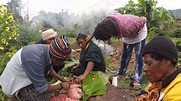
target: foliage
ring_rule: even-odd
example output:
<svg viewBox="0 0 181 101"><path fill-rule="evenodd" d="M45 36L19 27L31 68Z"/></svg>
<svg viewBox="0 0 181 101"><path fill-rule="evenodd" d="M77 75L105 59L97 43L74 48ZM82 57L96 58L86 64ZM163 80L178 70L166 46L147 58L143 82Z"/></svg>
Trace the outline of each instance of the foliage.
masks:
<svg viewBox="0 0 181 101"><path fill-rule="evenodd" d="M101 95L106 93L107 87L106 88L106 83L108 83L108 78L110 77L106 74L102 72L98 71L97 72L95 71L91 71L86 77L83 81L83 93L84 91L83 97L83 101L87 101L87 99L91 96Z"/></svg>
<svg viewBox="0 0 181 101"><path fill-rule="evenodd" d="M19 31L13 17L11 13L8 13L8 12L7 8L1 5L0 6L0 75L4 69L6 65L6 64L14 54L17 50L19 47L17 40L18 34L19 36ZM2 94L2 90L0 88L0 100L3 101L7 101L8 99L8 97Z"/></svg>
<svg viewBox="0 0 181 101"><path fill-rule="evenodd" d="M179 28L175 30L171 36L177 38L181 38L181 28Z"/></svg>
<svg viewBox="0 0 181 101"><path fill-rule="evenodd" d="M6 64L14 54L19 47L17 41L17 37L19 34L18 30L17 25L14 20L12 14L8 13L7 8L0 5L0 55L1 53L0 58L0 75L3 69L4 69Z"/></svg>
<svg viewBox="0 0 181 101"><path fill-rule="evenodd" d="M131 14L139 16L143 16L147 18L147 25L149 30L150 28L155 27L161 29L169 29L173 26L170 25L173 25L174 21L175 18L173 14L166 10L162 7L156 7L157 1L155 0L137 0L138 2L138 4L136 4L131 0L128 3L128 4L121 8L116 9L117 12L124 14Z"/></svg>
<svg viewBox="0 0 181 101"><path fill-rule="evenodd" d="M17 38L19 42L21 45L21 46L25 46L30 44L34 44L36 42L41 39L41 34L42 30L41 29L42 27L40 23L36 23L35 25L35 23L31 23L24 21L23 23L19 24L18 29L19 27L20 32L19 32L20 34L18 38Z"/></svg>
<svg viewBox="0 0 181 101"><path fill-rule="evenodd" d="M71 75L72 77L72 73L68 73L67 70L67 68L75 65L79 63L79 60L75 59L75 57L70 57L65 61L65 64L64 68L60 71L62 72L59 72L60 75L65 77L66 78L70 77Z"/></svg>
<svg viewBox="0 0 181 101"><path fill-rule="evenodd" d="M172 39L175 43L178 50L178 56L179 56L178 59L178 67L181 67L181 52L179 50L181 50L181 38L172 38Z"/></svg>
<svg viewBox="0 0 181 101"><path fill-rule="evenodd" d="M2 88L0 88L0 101L10 101L9 97L3 94L5 93L2 92Z"/></svg>
<svg viewBox="0 0 181 101"><path fill-rule="evenodd" d="M9 13L11 13L16 21L23 21L23 17L21 16L22 4L22 0L10 0L7 4L6 6L8 10Z"/></svg>
<svg viewBox="0 0 181 101"><path fill-rule="evenodd" d="M55 29L58 33L57 37L61 35L65 35L71 45L74 45L76 42L75 38L79 32L81 32L87 34L87 35L91 33L94 29L97 24L98 23L103 20L103 18L107 15L104 11L99 13L93 12L92 10L91 15L84 14L81 16L70 14L66 11L63 11L59 13L46 12L42 11L35 17L30 21L29 20L28 16L27 14L27 19L23 19L23 17L21 17L21 0L10 0L10 1L6 6L7 8L0 6L0 62L0 75L6 64L17 50L26 45L33 44L41 38L41 33L44 28L51 28ZM138 0L138 4L136 4L131 0L130 0L127 5L121 8L116 9L117 12L124 14L134 14L139 16L143 16L147 17L148 23L149 36L147 41L148 41L155 36L160 32L165 33L169 36L174 37L173 40L176 44L179 50L181 50L180 39L180 29L176 29L175 31L171 32L170 31L172 28L174 21L175 18L172 13L166 11L163 7L159 8L156 7L157 1L153 0ZM105 57L106 65L110 68L111 57ZM2 96L1 95L3 95L1 90L0 89L0 100L4 101L8 100L6 96ZM121 41L113 37L112 43ZM65 68L62 73L60 74L66 76L71 74L66 74ZM179 51L179 64L181 64L181 54ZM70 61L68 59L68 65L69 63L71 61L78 62L77 60L75 61L70 58ZM123 82L127 85L127 83Z"/></svg>

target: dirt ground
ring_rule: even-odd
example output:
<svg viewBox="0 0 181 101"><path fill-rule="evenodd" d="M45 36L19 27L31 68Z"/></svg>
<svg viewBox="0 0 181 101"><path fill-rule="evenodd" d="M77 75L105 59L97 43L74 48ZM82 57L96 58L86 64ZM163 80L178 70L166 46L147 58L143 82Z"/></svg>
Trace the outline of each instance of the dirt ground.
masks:
<svg viewBox="0 0 181 101"><path fill-rule="evenodd" d="M105 60L107 64L107 68L108 70L117 71L120 65L120 58L122 50L122 46L120 42L117 42L110 45L113 47L113 52L106 54L103 53ZM129 70L131 70L131 72L134 68L134 52L133 54L129 64ZM79 59L79 53L77 52L72 52L72 56L76 58L77 59ZM78 45L73 45L72 48L74 50L79 50L79 49Z"/></svg>
<svg viewBox="0 0 181 101"><path fill-rule="evenodd" d="M111 53L107 55L104 56L106 57L110 56L111 57L111 61L108 67L109 68L115 69L117 71L120 65L120 58L122 51L122 47L121 43L117 43L119 42L115 43L111 44L111 45L114 49L115 50ZM132 71L133 71L134 67L134 52L133 54L128 67L130 67L128 69Z"/></svg>

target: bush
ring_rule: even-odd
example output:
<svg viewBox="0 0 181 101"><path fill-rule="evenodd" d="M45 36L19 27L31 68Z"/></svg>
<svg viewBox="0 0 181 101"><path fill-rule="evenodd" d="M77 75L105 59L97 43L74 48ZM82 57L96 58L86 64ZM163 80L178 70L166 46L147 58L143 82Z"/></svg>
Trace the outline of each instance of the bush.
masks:
<svg viewBox="0 0 181 101"><path fill-rule="evenodd" d="M179 38L181 37L181 28L177 28L179 29L176 29L173 33L172 37Z"/></svg>
<svg viewBox="0 0 181 101"><path fill-rule="evenodd" d="M18 49L17 36L19 35L18 32L17 24L16 24L12 15L13 14L8 13L7 8L2 6L1 4L0 7L0 75L4 69L6 65L6 64L14 54L17 50ZM0 91L0 100L3 101L8 101L8 97L3 94L1 88Z"/></svg>
<svg viewBox="0 0 181 101"><path fill-rule="evenodd" d="M4 69L6 64L14 54L17 50L18 48L18 44L16 40L16 39L19 34L18 35L18 30L17 25L14 20L12 14L8 13L7 8L0 5L0 75L1 73Z"/></svg>

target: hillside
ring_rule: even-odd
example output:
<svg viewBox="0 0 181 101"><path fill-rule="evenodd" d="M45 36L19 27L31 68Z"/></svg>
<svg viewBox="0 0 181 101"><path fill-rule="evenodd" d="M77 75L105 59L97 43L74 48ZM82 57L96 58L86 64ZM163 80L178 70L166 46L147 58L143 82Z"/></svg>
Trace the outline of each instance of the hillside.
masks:
<svg viewBox="0 0 181 101"><path fill-rule="evenodd" d="M169 11L173 12L174 15L180 19L181 19L181 9L174 9L176 10L171 10Z"/></svg>

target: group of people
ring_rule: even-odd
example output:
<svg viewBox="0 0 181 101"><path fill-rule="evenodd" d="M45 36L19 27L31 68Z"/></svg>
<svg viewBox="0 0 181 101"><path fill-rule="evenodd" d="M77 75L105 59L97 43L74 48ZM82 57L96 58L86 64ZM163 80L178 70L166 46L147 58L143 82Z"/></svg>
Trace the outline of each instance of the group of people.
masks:
<svg viewBox="0 0 181 101"><path fill-rule="evenodd" d="M122 39L122 52L121 56L120 65L117 75L120 79L125 76L132 53L134 48L135 60L134 66L133 84L133 88L136 89L141 86L142 78L142 69L145 73L146 77L150 83L147 88L135 98L132 100L137 101L143 101L170 100L177 101L181 100L181 95L178 90L181 86L181 79L179 79L181 75L181 70L176 68L177 63L178 59L178 51L175 44L170 38L163 34L159 34L159 35L155 37L145 45L146 41L147 33L146 18L133 15L115 13L106 17L96 26L94 31L88 36L85 34L79 33L76 39L77 43L81 48L79 64L69 68L67 70L71 72L78 77L74 80L76 81L74 82L81 83L91 71L101 71L105 73L106 67L103 55L101 50L91 39L94 37L103 41L108 40L112 37L117 37ZM63 35L57 38L56 37L56 32L52 29L46 29L42 34L42 39L35 44L26 46L17 51L15 54L7 64L3 72L0 77L0 84L4 93L9 96L14 100L23 101L48 101L51 97L51 93L62 89L69 89L70 85L70 79L65 79L57 73L64 67L65 61L69 56L71 52L71 48L65 36ZM47 76L50 76L63 82L56 85L52 85L46 80Z"/></svg>
<svg viewBox="0 0 181 101"><path fill-rule="evenodd" d="M0 77L0 84L4 93L12 98L13 101L47 101L51 98L51 94L56 91L58 91L62 89L69 89L72 81L72 79L65 79L57 73L64 67L65 61L69 56L71 52L71 48L65 36L63 35L57 38L56 37L56 32L52 29L47 29L41 33L42 37L39 41L38 40L35 44L26 46L17 51L15 54L7 64L3 72ZM73 74L77 76L77 77L74 81L77 83L81 83L84 78L92 71L100 71L105 72L106 67L105 64L104 58L100 48L92 41L87 42L86 40L87 36L86 34L79 33L76 39L77 43L80 47L82 49L80 55L80 63L73 67L69 69ZM56 79L61 81L61 83L59 84L53 85L51 84L47 81L47 77L52 77Z"/></svg>
<svg viewBox="0 0 181 101"><path fill-rule="evenodd" d="M134 48L135 57L135 61L134 66L135 64L133 79L133 88L135 89L139 88L140 85L142 81L142 69L145 73L145 75L148 81L150 82L148 86L138 94L136 98L132 99L135 101L180 101L181 99L181 95L178 89L180 88L181 84L180 74L181 69L176 68L178 60L178 49L177 49L175 44L169 37L164 34L161 33L156 36L145 45L147 34L146 20L144 17L140 17L133 15L126 14L122 15L123 14L114 13L116 14L109 15L101 22L97 25L94 31L90 36L90 40L93 37L97 38L95 39L107 40L111 38L111 37L115 37L122 38L123 45L122 46L122 50L120 66L118 74L117 73L118 78L123 78L125 74L128 67L128 63L129 63L133 48Z"/></svg>

